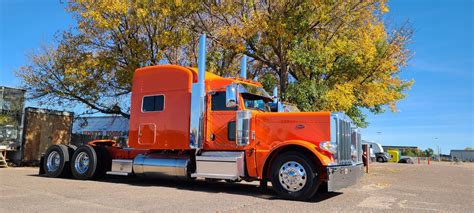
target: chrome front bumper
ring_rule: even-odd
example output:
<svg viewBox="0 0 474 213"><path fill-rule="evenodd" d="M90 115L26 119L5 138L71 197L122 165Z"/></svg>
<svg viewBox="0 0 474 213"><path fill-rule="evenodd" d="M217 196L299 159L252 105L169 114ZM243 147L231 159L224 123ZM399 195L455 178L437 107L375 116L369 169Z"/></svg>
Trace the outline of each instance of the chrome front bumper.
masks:
<svg viewBox="0 0 474 213"><path fill-rule="evenodd" d="M363 164L356 164L358 165L336 166L331 166L327 167L328 183L328 191L336 191L343 188L356 184L359 179L364 175L364 168Z"/></svg>

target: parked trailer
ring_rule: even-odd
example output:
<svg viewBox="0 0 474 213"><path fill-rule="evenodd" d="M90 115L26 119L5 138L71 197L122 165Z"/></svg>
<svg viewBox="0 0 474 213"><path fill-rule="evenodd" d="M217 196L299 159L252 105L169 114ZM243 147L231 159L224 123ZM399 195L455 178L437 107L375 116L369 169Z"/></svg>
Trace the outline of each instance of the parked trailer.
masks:
<svg viewBox="0 0 474 213"><path fill-rule="evenodd" d="M24 108L23 121L23 128L20 151L21 157L21 165L36 165L40 162L41 156L51 145L58 144L69 145L71 138L71 133L74 115L72 112L61 111L29 107Z"/></svg>
<svg viewBox="0 0 474 213"><path fill-rule="evenodd" d="M151 178L174 178L191 180L197 178L237 181L243 180L250 181L259 180L264 185L269 179L277 193L287 199L306 200L312 197L322 183L327 183L329 192L354 184L363 174L363 167L360 135L349 118L342 113L318 112L272 112L268 106L272 99L259 83L245 79L245 58L242 64L242 78L224 78L205 71L205 36L201 36L200 41L198 69L174 65L164 65L145 67L136 70L133 77L129 137L129 148L121 148L112 140L91 141L86 145L77 148L60 145L52 145L45 154L42 168L48 177L72 176L78 179L96 179L106 174L115 175L134 175Z"/></svg>

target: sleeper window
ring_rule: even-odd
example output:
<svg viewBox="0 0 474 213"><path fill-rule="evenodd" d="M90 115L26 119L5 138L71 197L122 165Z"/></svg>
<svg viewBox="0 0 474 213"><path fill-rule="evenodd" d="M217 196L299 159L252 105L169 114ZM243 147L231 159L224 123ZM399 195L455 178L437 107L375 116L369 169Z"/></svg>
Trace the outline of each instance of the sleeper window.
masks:
<svg viewBox="0 0 474 213"><path fill-rule="evenodd" d="M162 95L159 95L155 96L146 96L143 98L142 111L145 112L152 112L163 111L164 107L164 96Z"/></svg>

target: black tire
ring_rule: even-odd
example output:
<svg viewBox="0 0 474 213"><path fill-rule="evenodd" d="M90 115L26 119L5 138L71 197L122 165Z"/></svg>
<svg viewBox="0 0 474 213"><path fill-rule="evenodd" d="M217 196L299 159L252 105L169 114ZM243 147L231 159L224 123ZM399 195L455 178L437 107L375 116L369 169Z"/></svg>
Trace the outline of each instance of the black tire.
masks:
<svg viewBox="0 0 474 213"><path fill-rule="evenodd" d="M71 159L71 168L72 174L76 179L85 180L96 179L101 177L105 174L106 170L105 165L108 163L104 161L106 157L104 157L106 150L105 151L102 149L97 147L93 147L89 145L85 145L76 149L72 158ZM81 159L85 159L86 158L88 159L88 163L81 163ZM108 164L112 163L109 160Z"/></svg>
<svg viewBox="0 0 474 213"><path fill-rule="evenodd" d="M69 163L70 159L70 154L67 146L61 144L57 145L53 145L48 148L44 156L43 165L44 173L46 176L55 178L60 177L66 177L71 174L70 165Z"/></svg>
<svg viewBox="0 0 474 213"><path fill-rule="evenodd" d="M294 151L290 151L282 154L282 155L276 158L271 167L271 179L272 185L275 191L282 197L287 199L298 200L307 200L312 198L317 191L321 183L319 176L320 172L319 172L317 167L308 157L303 154L299 152ZM295 168L299 168L303 167L303 173L299 173L301 181L305 180L305 184L299 184L301 188L300 189L294 188L295 192L291 190L290 186L285 185L284 181L280 181L280 176L284 177L283 174L280 174L280 169L285 169L283 166L287 164ZM296 162L296 164L291 165L290 161L291 162Z"/></svg>
<svg viewBox="0 0 474 213"><path fill-rule="evenodd" d="M382 157L377 157L377 162L385 162L385 159Z"/></svg>

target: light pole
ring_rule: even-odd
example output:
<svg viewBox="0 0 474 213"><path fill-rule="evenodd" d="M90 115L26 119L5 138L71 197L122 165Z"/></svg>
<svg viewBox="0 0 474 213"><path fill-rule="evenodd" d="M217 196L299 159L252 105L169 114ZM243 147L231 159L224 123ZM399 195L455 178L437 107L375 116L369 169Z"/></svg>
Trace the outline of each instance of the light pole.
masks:
<svg viewBox="0 0 474 213"><path fill-rule="evenodd" d="M377 139L379 140L376 142L380 144L381 142L381 136L380 136L382 132L378 131L379 132L376 132L378 136Z"/></svg>
<svg viewBox="0 0 474 213"><path fill-rule="evenodd" d="M436 142L437 146L438 156L438 160L440 163L441 159L441 155L439 146ZM434 140L438 140L438 137L435 137Z"/></svg>

